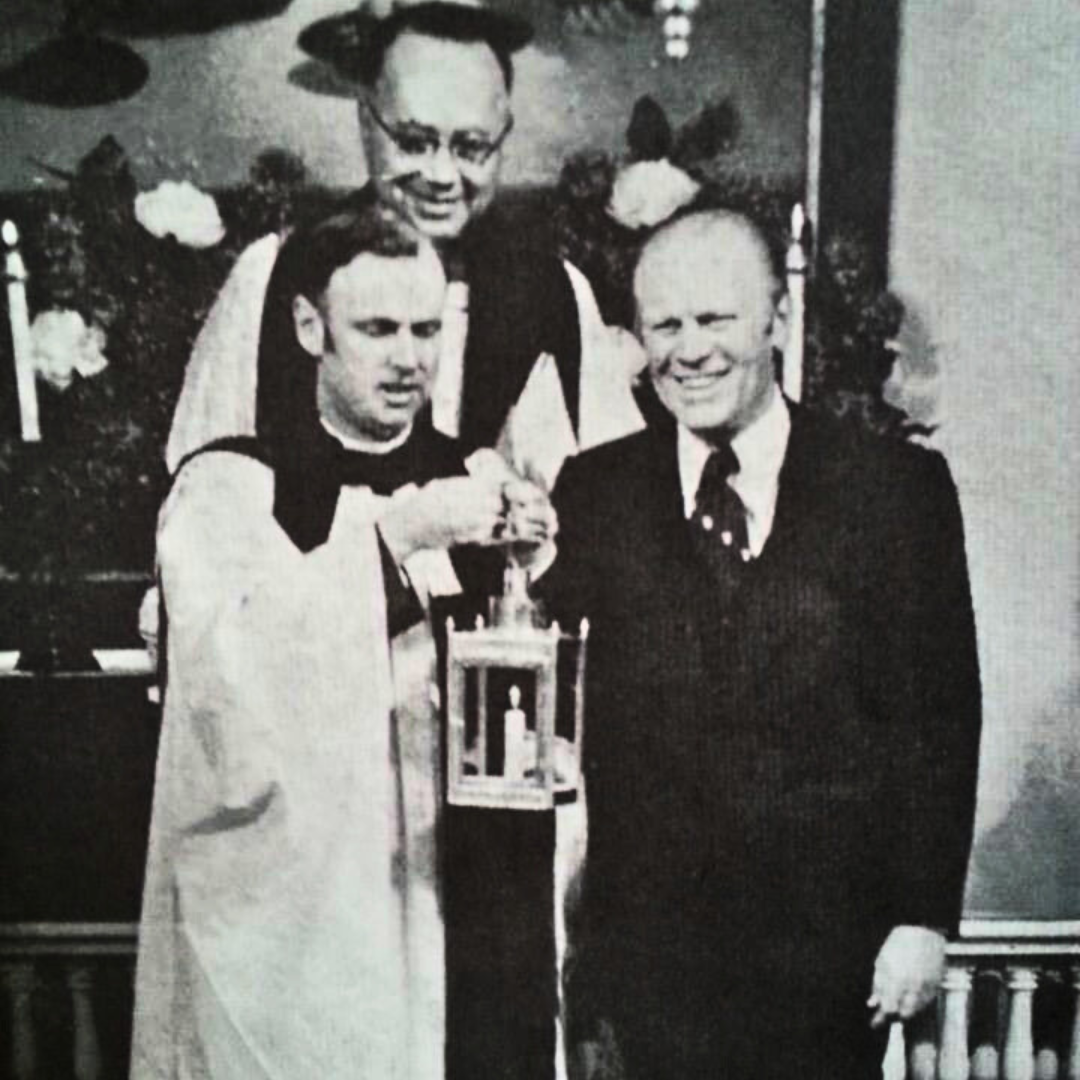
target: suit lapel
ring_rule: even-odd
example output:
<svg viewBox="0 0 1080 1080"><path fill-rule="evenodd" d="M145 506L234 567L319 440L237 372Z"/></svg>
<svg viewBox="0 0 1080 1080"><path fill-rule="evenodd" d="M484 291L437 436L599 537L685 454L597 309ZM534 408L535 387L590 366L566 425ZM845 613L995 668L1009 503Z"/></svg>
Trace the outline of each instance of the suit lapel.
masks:
<svg viewBox="0 0 1080 1080"><path fill-rule="evenodd" d="M640 486L632 495L633 502L628 508L631 513L638 514L644 509L648 536L653 542L646 544L651 558L660 557L664 566L674 568L687 565L692 553L685 517L678 461L676 426L670 422L647 428L647 438L644 442L641 467L635 470ZM658 552L653 544L659 544Z"/></svg>
<svg viewBox="0 0 1080 1080"><path fill-rule="evenodd" d="M778 554L786 562L792 548L816 547L820 538L814 524L824 511L821 480L823 472L829 468L830 463L823 459L822 449L816 436L814 419L800 406L789 402L791 418L791 431L779 478L777 501L772 530L765 549L771 559Z"/></svg>

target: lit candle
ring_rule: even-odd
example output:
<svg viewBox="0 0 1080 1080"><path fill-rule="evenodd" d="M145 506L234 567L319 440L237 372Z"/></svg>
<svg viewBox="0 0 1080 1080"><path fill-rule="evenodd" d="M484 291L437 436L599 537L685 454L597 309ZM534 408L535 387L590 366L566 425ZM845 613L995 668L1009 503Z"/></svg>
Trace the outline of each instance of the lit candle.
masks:
<svg viewBox="0 0 1080 1080"><path fill-rule="evenodd" d="M15 224L9 220L2 224L2 239L7 249L5 263L8 302L22 438L29 443L41 440L35 378L25 284L28 275L18 247L19 236Z"/></svg>
<svg viewBox="0 0 1080 1080"><path fill-rule="evenodd" d="M789 399L796 402L801 401L803 385L805 311L805 286L807 262L801 238L805 227L805 219L802 204L794 204L791 217L791 239L786 258L787 287L790 308L788 341L784 354L782 383L784 392Z"/></svg>
<svg viewBox="0 0 1080 1080"><path fill-rule="evenodd" d="M508 780L523 780L530 769L535 767L535 743L528 736L525 712L520 708L521 692L517 685L511 687L509 694L511 708L504 713L505 746L503 775Z"/></svg>

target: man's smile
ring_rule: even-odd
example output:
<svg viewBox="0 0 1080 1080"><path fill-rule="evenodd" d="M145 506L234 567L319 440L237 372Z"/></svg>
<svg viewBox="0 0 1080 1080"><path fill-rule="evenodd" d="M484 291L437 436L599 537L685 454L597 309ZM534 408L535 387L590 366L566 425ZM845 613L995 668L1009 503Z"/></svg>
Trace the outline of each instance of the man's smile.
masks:
<svg viewBox="0 0 1080 1080"><path fill-rule="evenodd" d="M409 404L415 396L422 393L424 389L423 384L415 382L396 382L392 383L382 383L379 388L389 404L397 406L403 406Z"/></svg>
<svg viewBox="0 0 1080 1080"><path fill-rule="evenodd" d="M402 187L403 192L413 203L417 211L429 216L442 217L450 214L464 202L464 194L437 194L411 184L405 183Z"/></svg>
<svg viewBox="0 0 1080 1080"><path fill-rule="evenodd" d="M679 386L682 391L692 393L703 392L712 388L731 373L734 365L728 365L722 369L708 372L696 372L680 374L675 374L671 376Z"/></svg>

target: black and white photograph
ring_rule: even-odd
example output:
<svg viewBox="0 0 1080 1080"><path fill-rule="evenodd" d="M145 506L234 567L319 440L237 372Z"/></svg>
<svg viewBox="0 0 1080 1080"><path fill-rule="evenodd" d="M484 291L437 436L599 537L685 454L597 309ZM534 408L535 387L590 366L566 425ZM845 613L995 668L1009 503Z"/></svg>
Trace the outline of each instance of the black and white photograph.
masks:
<svg viewBox="0 0 1080 1080"><path fill-rule="evenodd" d="M0 39L0 1080L1080 1080L1080 182L1080 5L1060 0L2 0Z"/></svg>

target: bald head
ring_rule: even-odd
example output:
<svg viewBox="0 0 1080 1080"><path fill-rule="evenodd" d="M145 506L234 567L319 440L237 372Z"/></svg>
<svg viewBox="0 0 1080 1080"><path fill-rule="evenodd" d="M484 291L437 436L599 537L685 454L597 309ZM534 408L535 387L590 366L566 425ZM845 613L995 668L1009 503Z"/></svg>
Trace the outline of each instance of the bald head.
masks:
<svg viewBox="0 0 1080 1080"><path fill-rule="evenodd" d="M690 213L658 231L644 246L634 277L640 334L649 358L651 374L660 399L680 423L705 437L730 438L759 417L776 393L772 352L786 342L786 307L766 240L748 219L731 211L715 210Z"/></svg>
<svg viewBox="0 0 1080 1080"><path fill-rule="evenodd" d="M760 229L743 214L724 209L699 210L677 218L669 224L658 229L646 242L639 257L638 272L649 258L664 257L673 251L685 258L697 258L699 253L712 257L714 266L731 260L740 266L740 274L748 288L760 283L775 300L783 289L783 280L776 267L771 249Z"/></svg>

